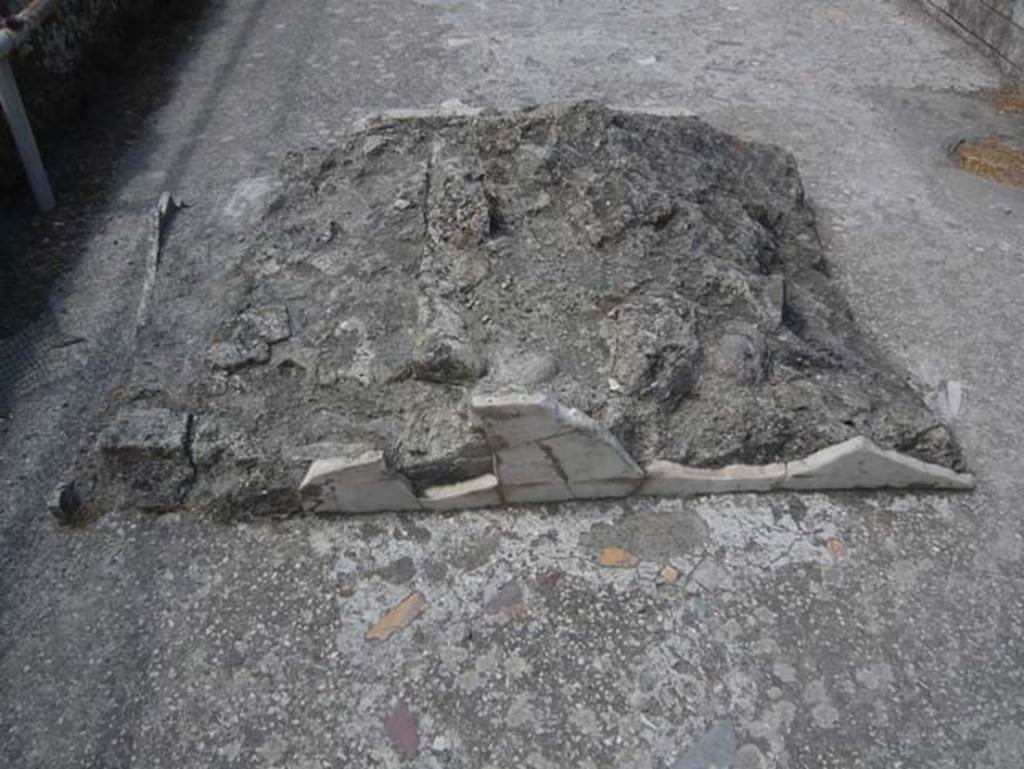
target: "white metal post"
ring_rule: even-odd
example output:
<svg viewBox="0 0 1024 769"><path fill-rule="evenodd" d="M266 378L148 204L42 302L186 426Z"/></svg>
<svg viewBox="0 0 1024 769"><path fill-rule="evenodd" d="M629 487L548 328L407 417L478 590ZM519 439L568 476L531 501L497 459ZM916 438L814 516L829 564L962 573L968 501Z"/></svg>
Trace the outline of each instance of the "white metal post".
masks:
<svg viewBox="0 0 1024 769"><path fill-rule="evenodd" d="M44 212L50 211L55 205L54 197L14 76L9 59L5 56L0 58L0 105L3 109L37 205Z"/></svg>

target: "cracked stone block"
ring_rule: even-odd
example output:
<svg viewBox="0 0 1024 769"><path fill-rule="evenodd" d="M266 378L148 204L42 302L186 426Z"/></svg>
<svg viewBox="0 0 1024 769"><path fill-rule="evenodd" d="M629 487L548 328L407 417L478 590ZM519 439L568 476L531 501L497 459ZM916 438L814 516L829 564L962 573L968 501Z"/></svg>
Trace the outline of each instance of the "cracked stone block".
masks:
<svg viewBox="0 0 1024 769"><path fill-rule="evenodd" d="M581 411L565 407L549 396L533 394L496 394L474 397L472 405L495 451L495 466L506 500L511 502L556 501L572 498L621 497L634 492L643 476L643 471L607 429Z"/></svg>
<svg viewBox="0 0 1024 769"><path fill-rule="evenodd" d="M542 483L502 486L502 494L506 502L512 504L519 504L568 501L574 498L572 493L566 484L562 482L542 482Z"/></svg>
<svg viewBox="0 0 1024 769"><path fill-rule="evenodd" d="M527 444L504 449L495 452L495 465L497 474L503 485L518 485L538 483L564 483L565 479L554 463L550 454L546 452L538 444Z"/></svg>
<svg viewBox="0 0 1024 769"><path fill-rule="evenodd" d="M494 506L503 503L497 477L491 473L462 482L431 487L425 490L421 498L422 507L432 511L444 511Z"/></svg>
<svg viewBox="0 0 1024 769"><path fill-rule="evenodd" d="M643 481L642 477L635 479L618 479L587 481L574 481L570 483L571 491L575 499L589 499L618 498L630 496L637 493Z"/></svg>
<svg viewBox="0 0 1024 769"><path fill-rule="evenodd" d="M98 437L98 443L103 459L104 472L109 482L121 490L126 505L155 510L168 509L181 504L195 476L195 470L190 460L188 446L191 417L186 413L158 407L131 406L122 409Z"/></svg>
<svg viewBox="0 0 1024 769"><path fill-rule="evenodd" d="M647 476L638 493L644 496L682 497L703 494L742 492L764 492L779 487L786 477L786 466L781 463L765 465L734 465L716 469L693 468L662 460L656 460L645 467Z"/></svg>
<svg viewBox="0 0 1024 769"><path fill-rule="evenodd" d="M573 430L571 415L551 396L544 394L505 393L501 394L474 395L471 401L471 409L480 421L493 448L500 449L538 441Z"/></svg>
<svg viewBox="0 0 1024 769"><path fill-rule="evenodd" d="M388 466L382 452L373 450L351 451L346 455L317 459L312 462L299 488L304 507L312 512L333 513L362 513L366 512L420 510L421 506L408 481Z"/></svg>
<svg viewBox="0 0 1024 769"><path fill-rule="evenodd" d="M781 487L790 490L836 490L866 488L899 488L972 489L975 485L973 475L959 473L944 467L922 461L895 451L880 448L867 438L860 436L817 452L801 460L787 463L787 475Z"/></svg>
<svg viewBox="0 0 1024 769"><path fill-rule="evenodd" d="M571 484L586 481L599 481L611 479L641 479L645 473L605 427L591 420L592 424L587 431L579 431L544 440L541 444L552 453Z"/></svg>

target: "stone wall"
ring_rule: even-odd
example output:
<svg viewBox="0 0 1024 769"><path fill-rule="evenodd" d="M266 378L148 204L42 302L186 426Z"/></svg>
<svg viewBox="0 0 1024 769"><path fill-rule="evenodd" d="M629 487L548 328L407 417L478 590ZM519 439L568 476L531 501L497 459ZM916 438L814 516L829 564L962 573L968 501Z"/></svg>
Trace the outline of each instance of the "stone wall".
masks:
<svg viewBox="0 0 1024 769"><path fill-rule="evenodd" d="M926 9L956 29L963 35L993 56L1007 74L1018 80L1024 73L1024 0L922 0Z"/></svg>
<svg viewBox="0 0 1024 769"><path fill-rule="evenodd" d="M34 32L28 44L12 56L12 63L22 96L37 136L45 151L47 140L59 137L61 125L73 116L92 90L101 87L104 70L115 63L124 38L142 25L158 5L154 0L63 0L56 12ZM7 194L24 183L21 168L4 120L0 136L0 192ZM0 11L4 15L16 13L28 4L28 0L0 0Z"/></svg>

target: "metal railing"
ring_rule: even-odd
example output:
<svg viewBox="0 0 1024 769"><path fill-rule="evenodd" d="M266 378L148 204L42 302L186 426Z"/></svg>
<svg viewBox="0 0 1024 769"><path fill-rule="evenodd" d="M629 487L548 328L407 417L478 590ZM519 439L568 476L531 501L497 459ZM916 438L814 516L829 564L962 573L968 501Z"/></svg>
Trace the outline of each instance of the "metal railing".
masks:
<svg viewBox="0 0 1024 769"><path fill-rule="evenodd" d="M23 11L6 19L0 33L0 103L5 115L37 206L45 213L55 206L54 197L23 102L20 95L10 62L10 55L27 40L31 33L58 5L61 0L33 0Z"/></svg>

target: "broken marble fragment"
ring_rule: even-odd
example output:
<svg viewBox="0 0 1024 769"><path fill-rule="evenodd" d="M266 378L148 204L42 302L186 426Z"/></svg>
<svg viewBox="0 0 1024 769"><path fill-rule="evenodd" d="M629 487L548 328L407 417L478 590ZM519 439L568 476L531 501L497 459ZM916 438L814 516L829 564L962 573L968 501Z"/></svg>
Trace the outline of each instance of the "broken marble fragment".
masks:
<svg viewBox="0 0 1024 769"><path fill-rule="evenodd" d="M960 412L963 400L963 388L961 382L954 380L940 382L938 393L937 406L939 411L947 420L951 420L957 417Z"/></svg>
<svg viewBox="0 0 1024 769"><path fill-rule="evenodd" d="M623 548L612 546L606 546L602 548L599 558L599 562L601 566L618 568L626 568L631 567L637 563L637 558Z"/></svg>
<svg viewBox="0 0 1024 769"><path fill-rule="evenodd" d="M693 468L662 460L656 460L645 467L646 478L639 491L640 495L655 496L683 497L704 494L738 492L765 492L777 487L784 481L786 466L781 463L761 466L733 465L717 469Z"/></svg>
<svg viewBox="0 0 1024 769"><path fill-rule="evenodd" d="M658 575L660 581L665 584L675 584L679 580L681 573L676 567L671 564L665 564Z"/></svg>
<svg viewBox="0 0 1024 769"><path fill-rule="evenodd" d="M607 429L593 420L586 430L582 429L542 441L541 446L552 455L572 488L581 483L625 479L638 480L644 476L643 471Z"/></svg>
<svg viewBox="0 0 1024 769"><path fill-rule="evenodd" d="M474 396L472 409L482 423L489 442L495 452L495 467L506 502L560 501L573 498L616 497L628 495L634 491L643 477L643 471L610 432L604 426L578 410L565 407L548 395L507 393Z"/></svg>
<svg viewBox="0 0 1024 769"><path fill-rule="evenodd" d="M405 628L428 608L429 604L422 593L415 591L404 598L401 602L384 613L378 620L367 632L365 636L367 640L374 640L387 641L391 636Z"/></svg>
<svg viewBox="0 0 1024 769"><path fill-rule="evenodd" d="M381 451L354 448L345 454L328 458L317 459L312 462L300 486L304 507L309 511L327 513L351 513L416 510L422 508L406 478L389 468Z"/></svg>
<svg viewBox="0 0 1024 769"><path fill-rule="evenodd" d="M478 417L493 448L498 449L532 442L573 430L569 412L549 395L535 394L505 393L489 395L474 395L471 401L472 412Z"/></svg>
<svg viewBox="0 0 1024 769"><path fill-rule="evenodd" d="M424 491L421 500L423 507L429 510L438 511L485 507L501 504L502 500L497 477L491 473L469 480L451 484L431 487Z"/></svg>
<svg viewBox="0 0 1024 769"><path fill-rule="evenodd" d="M945 467L924 462L896 451L883 449L865 437L859 436L817 452L801 460L787 463L787 473L781 488L789 490L834 490L868 488L905 488L970 489L974 487L974 476L955 472Z"/></svg>
<svg viewBox="0 0 1024 769"><path fill-rule="evenodd" d="M601 425L578 411L561 406L552 398L534 395L503 395L474 398L473 406L494 449L494 472L459 482L431 486L417 499L408 480L388 467L381 452L328 445L338 456L315 456L300 489L307 509L322 512L362 512L423 509L441 511L513 504L619 497L634 495L675 497L734 492L766 492L774 489L809 490L864 488L973 488L973 478L896 452L881 449L862 436L823 450L795 462L754 466L734 465L716 469L696 468L656 459L642 471L614 437Z"/></svg>

